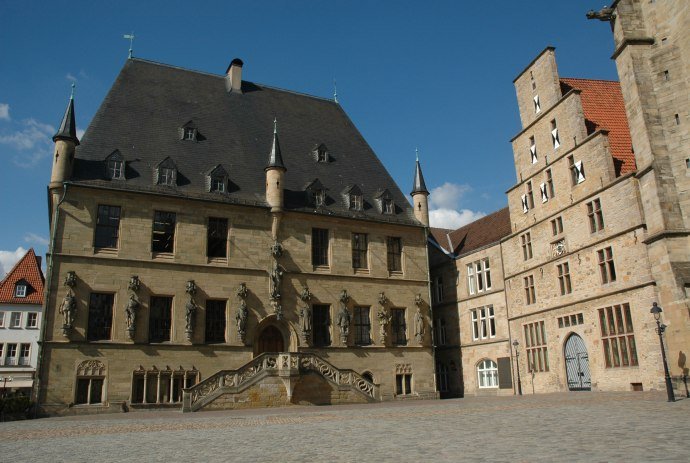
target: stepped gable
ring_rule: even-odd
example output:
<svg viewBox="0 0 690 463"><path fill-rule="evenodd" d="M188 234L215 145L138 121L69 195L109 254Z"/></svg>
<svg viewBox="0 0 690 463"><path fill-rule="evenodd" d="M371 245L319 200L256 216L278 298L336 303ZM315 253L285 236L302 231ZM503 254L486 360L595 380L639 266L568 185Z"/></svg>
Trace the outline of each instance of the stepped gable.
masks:
<svg viewBox="0 0 690 463"><path fill-rule="evenodd" d="M356 212L358 218L419 226L411 206L380 161L340 106L334 101L244 81L240 93L226 91L225 76L188 70L140 59L128 59L76 149L76 161L71 183L122 190L136 191L238 204L265 206L265 168L273 140L274 119L278 120L282 160L287 171L284 181L285 209L315 212L303 187L317 177L330 192L343 191L348 185L357 184L363 192L364 210ZM225 168L233 188L223 195L206 190L206 171L219 163ZM154 169L167 156L173 160L178 171L175 186L154 185ZM107 180L104 159L115 150L119 150L126 163L125 180ZM346 201L334 196L318 213L355 217ZM384 216L376 206L376 193L387 188L396 206L395 214ZM193 141L180 139L184 126L191 120L197 133ZM316 151L320 145L329 147L327 161L318 162Z"/></svg>
<svg viewBox="0 0 690 463"><path fill-rule="evenodd" d="M32 247L15 265L0 283L0 303L15 304L25 304L42 305L43 301L44 285L44 277L41 268L41 258L36 255ZM15 285L23 279L28 285L26 297L15 297Z"/></svg>
<svg viewBox="0 0 690 463"><path fill-rule="evenodd" d="M509 208L506 207L477 220L454 231L450 232L449 236L453 247L452 252L457 255L463 255L488 245L500 241L502 238L511 234Z"/></svg>
<svg viewBox="0 0 690 463"><path fill-rule="evenodd" d="M560 78L562 93L565 94L572 89L579 90L584 114L588 124L588 134L600 129L609 131L610 150L613 157L617 176L636 171L635 158L622 94L619 81L614 81L572 78Z"/></svg>

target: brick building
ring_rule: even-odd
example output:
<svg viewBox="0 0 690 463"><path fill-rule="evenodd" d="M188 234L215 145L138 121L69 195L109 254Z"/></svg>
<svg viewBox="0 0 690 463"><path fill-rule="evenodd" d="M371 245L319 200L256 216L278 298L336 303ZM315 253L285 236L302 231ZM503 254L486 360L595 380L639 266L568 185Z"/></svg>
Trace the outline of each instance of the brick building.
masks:
<svg viewBox="0 0 690 463"><path fill-rule="evenodd" d="M139 407L228 408L305 403L317 404L436 397L430 323L426 236L428 194L417 162L413 192L414 210L337 102L243 81L241 60L233 60L224 76L207 74L138 59L128 59L81 141L76 136L73 99L54 139L56 146L50 187L51 233L43 355L38 398L43 411L54 414L112 411Z"/></svg>

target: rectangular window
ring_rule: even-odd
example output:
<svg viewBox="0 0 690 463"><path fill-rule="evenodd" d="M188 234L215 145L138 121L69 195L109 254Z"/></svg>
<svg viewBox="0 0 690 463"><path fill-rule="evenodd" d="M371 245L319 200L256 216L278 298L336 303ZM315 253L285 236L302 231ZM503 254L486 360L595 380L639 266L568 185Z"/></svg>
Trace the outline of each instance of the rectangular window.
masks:
<svg viewBox="0 0 690 463"><path fill-rule="evenodd" d="M313 305L312 309L313 315L313 343L315 347L323 347L330 346L331 342L330 335L330 305Z"/></svg>
<svg viewBox="0 0 690 463"><path fill-rule="evenodd" d="M222 176L212 176L211 179L211 191L214 192L224 193L226 188L225 178Z"/></svg>
<svg viewBox="0 0 690 463"><path fill-rule="evenodd" d="M30 365L30 352L31 344L25 343L21 344L20 345L20 351L18 364L21 366L26 366Z"/></svg>
<svg viewBox="0 0 690 463"><path fill-rule="evenodd" d="M623 304L599 309L600 326L606 367L609 368L613 367L638 366L638 360L632 320L629 304Z"/></svg>
<svg viewBox="0 0 690 463"><path fill-rule="evenodd" d="M589 221L591 233L595 233L603 230L604 226L604 222L600 199L596 199L586 204Z"/></svg>
<svg viewBox="0 0 690 463"><path fill-rule="evenodd" d="M397 237L387 237L387 263L389 272L402 272L402 245L401 238Z"/></svg>
<svg viewBox="0 0 690 463"><path fill-rule="evenodd" d="M370 307L355 307L354 310L355 345L367 345L371 344L371 340L370 333L371 329L370 316Z"/></svg>
<svg viewBox="0 0 690 463"><path fill-rule="evenodd" d="M114 159L110 159L107 163L107 174L108 178L113 179L123 179L123 168L124 162L120 160Z"/></svg>
<svg viewBox="0 0 690 463"><path fill-rule="evenodd" d="M394 345L407 345L406 330L405 309L395 308L391 309L392 323L392 336Z"/></svg>
<svg viewBox="0 0 690 463"><path fill-rule="evenodd" d="M22 298L26 297L27 291L27 285L23 284L17 284L15 288L15 297Z"/></svg>
<svg viewBox="0 0 690 463"><path fill-rule="evenodd" d="M314 191L314 203L315 207L320 207L325 205L325 198L326 200L325 190L321 189Z"/></svg>
<svg viewBox="0 0 690 463"><path fill-rule="evenodd" d="M533 256L532 249L531 236L531 232L525 232L521 237L521 244L523 252L523 260L530 260Z"/></svg>
<svg viewBox="0 0 690 463"><path fill-rule="evenodd" d="M0 328L4 328L5 326L5 313L4 311L0 311Z"/></svg>
<svg viewBox="0 0 690 463"><path fill-rule="evenodd" d="M578 184L578 177L577 170L575 164L574 157L575 156L571 155L567 157L569 173L570 173L571 185L574 186Z"/></svg>
<svg viewBox="0 0 690 463"><path fill-rule="evenodd" d="M534 279L533 275L529 275L523 279L526 301L527 306L528 305L536 303L536 296L534 284Z"/></svg>
<svg viewBox="0 0 690 463"><path fill-rule="evenodd" d="M468 288L469 294L475 294L476 290L476 282L474 274L474 264L468 264L467 266L468 284Z"/></svg>
<svg viewBox="0 0 690 463"><path fill-rule="evenodd" d="M17 343L8 343L7 346L5 358L5 365L9 366L13 366L17 365Z"/></svg>
<svg viewBox="0 0 690 463"><path fill-rule="evenodd" d="M205 338L206 343L223 343L227 340L225 338L226 326L226 300L206 300Z"/></svg>
<svg viewBox="0 0 690 463"><path fill-rule="evenodd" d="M21 312L12 312L10 318L10 328L20 328L21 326L21 316L22 316Z"/></svg>
<svg viewBox="0 0 690 463"><path fill-rule="evenodd" d="M312 264L315 266L329 266L329 229L312 228Z"/></svg>
<svg viewBox="0 0 690 463"><path fill-rule="evenodd" d="M560 142L557 125L556 120L557 119L553 119L551 122L551 133L553 145L554 149L558 149L560 146Z"/></svg>
<svg viewBox="0 0 690 463"><path fill-rule="evenodd" d="M368 241L367 234L361 233L352 233L352 267L355 269L368 269L368 264L367 254L368 252Z"/></svg>
<svg viewBox="0 0 690 463"><path fill-rule="evenodd" d="M527 205L528 209L533 209L534 207L534 201L532 184L531 180L526 183L526 193Z"/></svg>
<svg viewBox="0 0 690 463"><path fill-rule="evenodd" d="M98 208L95 234L94 245L95 248L118 248L119 225L121 214L121 208L117 206L99 205Z"/></svg>
<svg viewBox="0 0 690 463"><path fill-rule="evenodd" d="M111 340L111 335L113 311L114 294L91 293L90 297L87 339L89 341Z"/></svg>
<svg viewBox="0 0 690 463"><path fill-rule="evenodd" d="M471 310L471 314L473 331L473 341L492 338L496 336L496 328L494 314L494 309L492 305L486 306Z"/></svg>
<svg viewBox="0 0 690 463"><path fill-rule="evenodd" d="M36 312L28 312L27 317L26 328L30 329L39 327L38 326L38 313Z"/></svg>
<svg viewBox="0 0 690 463"><path fill-rule="evenodd" d="M545 332L544 321L535 322L523 325L525 338L525 343L527 355L528 372L549 372L548 353L546 343L546 336Z"/></svg>
<svg viewBox="0 0 690 463"><path fill-rule="evenodd" d="M152 252L171 253L174 251L174 240L176 221L176 214L172 212L155 211L153 223Z"/></svg>
<svg viewBox="0 0 690 463"><path fill-rule="evenodd" d="M436 341L438 346L444 346L447 342L447 336L445 319L436 319L435 324L437 334Z"/></svg>
<svg viewBox="0 0 690 463"><path fill-rule="evenodd" d="M598 265L599 265L602 282L602 284L605 284L616 281L616 274L615 267L612 255L612 247L607 247L597 251L598 259Z"/></svg>
<svg viewBox="0 0 690 463"><path fill-rule="evenodd" d="M353 210L357 211L361 211L363 206L363 199L362 195L355 194L351 194L350 197L350 209Z"/></svg>
<svg viewBox="0 0 690 463"><path fill-rule="evenodd" d="M533 136L529 138L531 163L534 164L538 162L536 146L535 137Z"/></svg>
<svg viewBox="0 0 690 463"><path fill-rule="evenodd" d="M152 296L150 300L149 333L149 342L154 343L169 342L171 338L172 303L173 297L160 297Z"/></svg>
<svg viewBox="0 0 690 463"><path fill-rule="evenodd" d="M228 223L228 218L219 218L209 217L208 221L207 236L207 257L226 258L227 256L227 245Z"/></svg>
<svg viewBox="0 0 690 463"><path fill-rule="evenodd" d="M492 286L489 259L487 258L467 265L468 277L468 282L470 294L475 294L475 292L482 292L490 290Z"/></svg>
<svg viewBox="0 0 690 463"><path fill-rule="evenodd" d="M555 236L563 232L563 224L562 217L560 216L550 221L552 222L551 223L552 229L552 234Z"/></svg>
<svg viewBox="0 0 690 463"><path fill-rule="evenodd" d="M384 199L383 202L383 213L386 214L393 214L394 212L394 204L392 199Z"/></svg>
<svg viewBox="0 0 690 463"><path fill-rule="evenodd" d="M540 113L541 109L540 107L540 103L539 96L537 95L535 95L533 99L534 103L534 107L535 113L536 114Z"/></svg>
<svg viewBox="0 0 690 463"><path fill-rule="evenodd" d="M92 378L77 378L77 387L76 391L75 404L79 405L82 404L97 404L102 403L102 394L104 379L100 377L96 377Z"/></svg>
<svg viewBox="0 0 690 463"><path fill-rule="evenodd" d="M558 275L561 296L572 293L571 280L569 270L569 263L565 262L557 265Z"/></svg>
<svg viewBox="0 0 690 463"><path fill-rule="evenodd" d="M412 394L412 374L396 374L396 395L407 395Z"/></svg>
<svg viewBox="0 0 690 463"><path fill-rule="evenodd" d="M545 171L546 181L546 191L548 198L552 198L551 199L555 197L555 191L552 173L552 169L548 169Z"/></svg>
<svg viewBox="0 0 690 463"><path fill-rule="evenodd" d="M135 371L132 377L131 403L135 404L178 403L182 402L183 389L194 386L198 382L199 372L196 370L186 370L180 368L173 371L157 370L142 372L141 370Z"/></svg>
<svg viewBox="0 0 690 463"><path fill-rule="evenodd" d="M159 167L159 184L163 185L167 185L171 186L175 184L175 169L171 168L163 167Z"/></svg>
<svg viewBox="0 0 690 463"><path fill-rule="evenodd" d="M584 321L583 313L574 314L568 315L562 317L558 317L558 324L559 328L565 328L573 326L582 325Z"/></svg>
<svg viewBox="0 0 690 463"><path fill-rule="evenodd" d="M433 279L432 292L433 302L438 303L442 302L444 299L444 291L443 280L442 276L438 276Z"/></svg>

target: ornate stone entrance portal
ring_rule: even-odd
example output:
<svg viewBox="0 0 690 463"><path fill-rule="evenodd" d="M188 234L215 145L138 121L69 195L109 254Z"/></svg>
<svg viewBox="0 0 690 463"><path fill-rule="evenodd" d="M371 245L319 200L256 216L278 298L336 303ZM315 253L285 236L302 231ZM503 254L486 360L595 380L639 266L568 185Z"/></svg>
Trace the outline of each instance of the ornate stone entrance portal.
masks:
<svg viewBox="0 0 690 463"><path fill-rule="evenodd" d="M281 332L275 325L267 325L261 332L258 339L258 350L257 354L261 354L266 352L277 353L285 351L285 341Z"/></svg>

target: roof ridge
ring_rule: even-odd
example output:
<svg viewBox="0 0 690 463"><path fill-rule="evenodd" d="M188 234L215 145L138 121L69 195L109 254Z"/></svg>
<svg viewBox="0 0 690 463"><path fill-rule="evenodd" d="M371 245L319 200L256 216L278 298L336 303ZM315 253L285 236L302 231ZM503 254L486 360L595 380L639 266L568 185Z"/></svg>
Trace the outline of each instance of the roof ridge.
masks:
<svg viewBox="0 0 690 463"><path fill-rule="evenodd" d="M559 80L575 80L586 81L607 82L620 84L620 80L602 79L587 78L573 77L559 77Z"/></svg>
<svg viewBox="0 0 690 463"><path fill-rule="evenodd" d="M224 79L225 75L210 73L210 72L187 68L157 61L141 58L128 58L132 61L139 61L144 63L156 65L193 73ZM308 97L336 104L339 104L329 98L296 91L252 81L244 80L242 81L265 88Z"/></svg>
<svg viewBox="0 0 690 463"><path fill-rule="evenodd" d="M31 247L14 265L10 271L4 276L2 280L0 280L0 286L2 286L6 281L18 268L29 255L32 254L36 257L33 247Z"/></svg>

